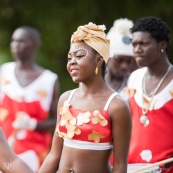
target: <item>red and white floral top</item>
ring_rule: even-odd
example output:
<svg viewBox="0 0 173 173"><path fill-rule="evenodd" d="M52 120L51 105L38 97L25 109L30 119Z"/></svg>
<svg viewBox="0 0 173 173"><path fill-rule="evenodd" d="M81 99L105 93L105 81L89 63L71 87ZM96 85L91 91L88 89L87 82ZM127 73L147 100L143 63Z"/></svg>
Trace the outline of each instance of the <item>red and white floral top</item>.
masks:
<svg viewBox="0 0 173 173"><path fill-rule="evenodd" d="M59 109L59 114L61 115L61 119L58 125L57 126L57 134L59 137L63 137L65 139L94 143L107 143L111 144L112 140L112 128L110 118L107 111L108 106L110 103L112 99L118 93L113 93L108 100L106 104L107 106L103 109L105 110L96 110L92 112L83 110L75 109L71 107L70 106L70 101L65 102L63 107Z"/></svg>

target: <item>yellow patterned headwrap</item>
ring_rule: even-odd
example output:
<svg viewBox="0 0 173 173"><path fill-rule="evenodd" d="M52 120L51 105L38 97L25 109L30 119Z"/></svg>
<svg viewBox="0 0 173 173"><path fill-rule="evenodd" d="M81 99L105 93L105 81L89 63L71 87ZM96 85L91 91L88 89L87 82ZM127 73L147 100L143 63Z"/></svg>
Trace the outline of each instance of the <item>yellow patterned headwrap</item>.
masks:
<svg viewBox="0 0 173 173"><path fill-rule="evenodd" d="M106 25L97 25L90 22L89 24L83 26L79 26L76 32L75 31L71 38L71 43L80 42L78 41L83 41L88 45L97 51L103 58L106 64L109 58L109 47L110 43L108 39L106 39L106 35L104 31L106 29L105 26Z"/></svg>

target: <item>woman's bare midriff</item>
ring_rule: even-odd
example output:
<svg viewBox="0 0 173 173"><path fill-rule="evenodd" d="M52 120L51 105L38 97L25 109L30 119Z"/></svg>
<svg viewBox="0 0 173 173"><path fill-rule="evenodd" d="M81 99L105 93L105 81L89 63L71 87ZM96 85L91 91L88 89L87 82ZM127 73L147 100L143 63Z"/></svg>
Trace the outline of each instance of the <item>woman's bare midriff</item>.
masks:
<svg viewBox="0 0 173 173"><path fill-rule="evenodd" d="M111 173L111 167L109 162L109 158L112 150L91 150L77 149L64 146L61 157L61 160L60 160L58 173Z"/></svg>

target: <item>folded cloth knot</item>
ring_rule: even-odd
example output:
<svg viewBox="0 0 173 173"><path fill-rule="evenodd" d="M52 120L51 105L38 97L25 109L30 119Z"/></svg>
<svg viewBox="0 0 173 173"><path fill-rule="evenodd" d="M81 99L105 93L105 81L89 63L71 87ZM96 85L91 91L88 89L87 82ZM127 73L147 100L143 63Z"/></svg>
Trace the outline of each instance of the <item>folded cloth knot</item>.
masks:
<svg viewBox="0 0 173 173"><path fill-rule="evenodd" d="M109 44L110 44L108 39L106 39L106 35L104 31L106 29L104 25L97 25L90 22L89 24L83 26L79 26L76 32L75 31L71 38L71 43L73 43L83 41L88 45L97 51L103 58L106 64L109 58Z"/></svg>

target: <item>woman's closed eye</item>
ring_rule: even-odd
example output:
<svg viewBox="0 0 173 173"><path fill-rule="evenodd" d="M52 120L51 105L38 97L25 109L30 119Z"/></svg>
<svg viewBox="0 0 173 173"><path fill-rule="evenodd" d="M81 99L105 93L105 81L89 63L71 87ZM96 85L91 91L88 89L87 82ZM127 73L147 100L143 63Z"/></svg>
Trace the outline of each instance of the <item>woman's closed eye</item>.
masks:
<svg viewBox="0 0 173 173"><path fill-rule="evenodd" d="M74 59L77 61L86 57L86 55L79 55L75 56L68 56L68 59L67 57L68 62L70 62Z"/></svg>
<svg viewBox="0 0 173 173"><path fill-rule="evenodd" d="M82 47L76 47L78 48L73 48L69 51L67 60L69 61L67 62L71 62L74 58L77 62L77 60L80 60L87 57L88 53L88 50Z"/></svg>
<svg viewBox="0 0 173 173"><path fill-rule="evenodd" d="M81 51L72 52L68 54L68 59L67 57L68 62L71 62L73 58L74 59L76 60L76 61L81 59L86 58L87 53L86 52L82 50L83 51L79 50Z"/></svg>

